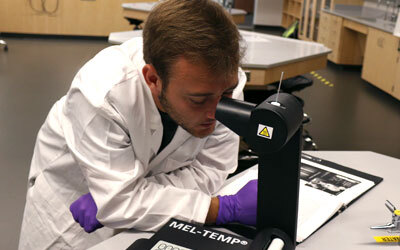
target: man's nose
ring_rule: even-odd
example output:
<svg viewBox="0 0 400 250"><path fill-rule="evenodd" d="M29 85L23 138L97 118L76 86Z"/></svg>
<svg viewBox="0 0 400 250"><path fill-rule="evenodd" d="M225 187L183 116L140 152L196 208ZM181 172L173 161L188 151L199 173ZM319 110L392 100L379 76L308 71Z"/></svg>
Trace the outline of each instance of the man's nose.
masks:
<svg viewBox="0 0 400 250"><path fill-rule="evenodd" d="M215 118L216 108L221 98L221 96L220 96L216 98L211 101L207 108L206 115L207 115L207 119L210 119L215 120Z"/></svg>

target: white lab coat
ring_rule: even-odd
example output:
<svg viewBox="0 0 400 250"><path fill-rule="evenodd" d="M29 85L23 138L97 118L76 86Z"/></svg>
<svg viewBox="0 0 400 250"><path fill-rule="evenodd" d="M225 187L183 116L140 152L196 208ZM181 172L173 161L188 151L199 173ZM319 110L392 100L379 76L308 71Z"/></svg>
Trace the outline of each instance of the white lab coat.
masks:
<svg viewBox="0 0 400 250"><path fill-rule="evenodd" d="M145 64L142 52L142 38L135 38L119 46L113 46L105 49L83 66L74 79L69 92L54 105L38 134L29 176L26 204L18 249L85 249L113 235L113 229L128 228L135 228L139 230L157 230L172 217L191 222L204 223L212 196L220 187L229 173L233 172L237 165L238 137L218 122L215 130L210 136L201 139L192 136L179 126L171 142L157 155L163 132L161 119L149 89L142 75L142 69ZM87 192L91 193L98 207L97 219L106 227L88 235L73 219L69 209L71 203ZM239 84L233 93L234 98L242 97L242 90L246 81L244 73L239 69Z"/></svg>

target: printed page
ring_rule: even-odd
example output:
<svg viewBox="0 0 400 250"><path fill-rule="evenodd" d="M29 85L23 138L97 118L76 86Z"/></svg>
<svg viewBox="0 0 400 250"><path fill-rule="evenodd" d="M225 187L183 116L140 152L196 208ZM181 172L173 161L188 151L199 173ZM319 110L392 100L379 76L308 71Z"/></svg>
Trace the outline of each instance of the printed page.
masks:
<svg viewBox="0 0 400 250"><path fill-rule="evenodd" d="M357 176L301 158L299 207L298 214L297 242L302 242L334 215L339 209L348 204L370 188L375 185L373 182ZM227 180L225 184L217 194L222 195L234 194L244 186L249 181L258 178L258 166L256 165L241 173Z"/></svg>
<svg viewBox="0 0 400 250"><path fill-rule="evenodd" d="M331 195L331 197L336 197L346 206L353 200L369 189L375 185L374 182L339 170L322 165L302 158L301 161L301 179L307 182L305 185L325 192Z"/></svg>
<svg viewBox="0 0 400 250"><path fill-rule="evenodd" d="M321 226L341 208L343 204L337 197L333 197L329 194L323 191L316 189L310 187L305 184L308 183L300 179L300 194L298 212L297 234L296 241L298 242L302 242Z"/></svg>
<svg viewBox="0 0 400 250"><path fill-rule="evenodd" d="M304 240L321 226L338 211L341 207L346 206L353 200L373 186L373 182L345 172L334 169L302 158L301 162L300 181L300 191L297 241L301 242Z"/></svg>

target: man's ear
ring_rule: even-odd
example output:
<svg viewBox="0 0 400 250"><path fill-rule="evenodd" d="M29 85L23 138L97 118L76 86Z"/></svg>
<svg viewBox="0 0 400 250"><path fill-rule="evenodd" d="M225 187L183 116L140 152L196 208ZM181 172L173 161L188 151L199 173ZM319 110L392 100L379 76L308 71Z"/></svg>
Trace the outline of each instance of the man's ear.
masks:
<svg viewBox="0 0 400 250"><path fill-rule="evenodd" d="M142 71L144 78L146 82L152 93L153 94L157 96L161 93L162 87L162 82L159 76L158 75L156 70L153 65L149 64L147 64L143 67Z"/></svg>

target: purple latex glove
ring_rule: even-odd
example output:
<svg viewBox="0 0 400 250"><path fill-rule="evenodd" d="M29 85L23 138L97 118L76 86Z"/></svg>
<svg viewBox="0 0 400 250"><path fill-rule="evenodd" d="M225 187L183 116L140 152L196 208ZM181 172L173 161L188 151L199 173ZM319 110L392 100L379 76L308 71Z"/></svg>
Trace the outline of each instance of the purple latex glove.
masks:
<svg viewBox="0 0 400 250"><path fill-rule="evenodd" d="M216 225L226 224L232 222L237 222L248 225L254 226L256 225L257 209L257 198L258 180L251 180L242 188L234 195L218 196L219 202L219 206L218 215L216 221Z"/></svg>
<svg viewBox="0 0 400 250"><path fill-rule="evenodd" d="M90 233L104 226L98 221L96 217L97 213L97 207L90 193L86 193L88 194L83 195L78 199L71 204L70 209L71 212L75 221L79 223L84 230L88 233Z"/></svg>

